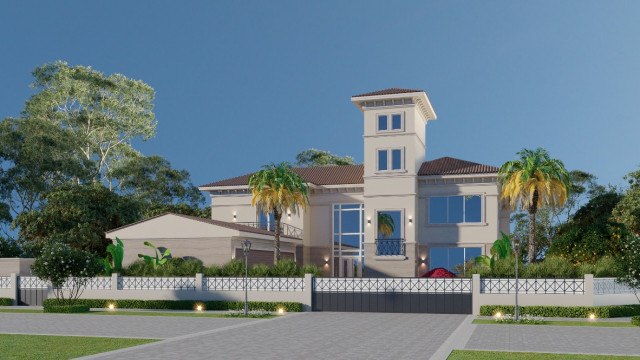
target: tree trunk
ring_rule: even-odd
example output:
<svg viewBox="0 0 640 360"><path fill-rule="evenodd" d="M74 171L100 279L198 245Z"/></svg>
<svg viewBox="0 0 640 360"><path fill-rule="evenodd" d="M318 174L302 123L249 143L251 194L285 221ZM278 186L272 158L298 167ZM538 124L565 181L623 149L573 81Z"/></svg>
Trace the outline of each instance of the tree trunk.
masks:
<svg viewBox="0 0 640 360"><path fill-rule="evenodd" d="M274 233L275 231L274 240L274 264L278 263L280 259L280 239L281 225L280 227L281 219L282 215L278 210L274 209L274 220L275 226Z"/></svg>
<svg viewBox="0 0 640 360"><path fill-rule="evenodd" d="M535 224L536 220L535 218L537 211L537 204L539 195L536 189L533 196L532 203L528 208L529 216L529 234L528 249L529 253L528 258L528 263L531 264L535 257L536 246L535 233Z"/></svg>

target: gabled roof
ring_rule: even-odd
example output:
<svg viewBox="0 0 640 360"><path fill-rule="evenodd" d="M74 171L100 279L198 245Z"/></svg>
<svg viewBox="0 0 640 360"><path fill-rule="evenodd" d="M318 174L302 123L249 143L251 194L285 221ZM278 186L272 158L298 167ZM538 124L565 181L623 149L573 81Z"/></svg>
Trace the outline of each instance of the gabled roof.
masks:
<svg viewBox="0 0 640 360"><path fill-rule="evenodd" d="M386 89L367 93L353 96L351 97L364 97L369 96L388 95L406 93L424 92L424 90L407 89L397 88L388 88L390 89Z"/></svg>
<svg viewBox="0 0 640 360"><path fill-rule="evenodd" d="M299 168L291 169L295 172L301 175L308 183L316 185L337 185L364 184L363 176L364 174L364 169L363 165L346 165L342 166L330 166ZM490 174L498 172L498 168L494 166L486 165L458 159L449 157L444 157L424 162L419 169L418 176L443 175L459 175L482 174ZM253 174L244 175L202 185L200 188L232 186L247 186L249 177Z"/></svg>
<svg viewBox="0 0 640 360"><path fill-rule="evenodd" d="M316 185L358 184L363 184L363 177L364 169L363 165L342 165L340 166L327 166L317 167L293 168L292 170L304 178L308 183ZM225 186L234 186L247 185L249 177L253 174L244 175L207 184L200 186L202 187Z"/></svg>
<svg viewBox="0 0 640 360"><path fill-rule="evenodd" d="M449 157L443 157L441 158L425 162L421 166L418 173L419 176L442 175L459 175L474 174L497 173L499 169L494 166L486 165Z"/></svg>
<svg viewBox="0 0 640 360"><path fill-rule="evenodd" d="M208 224L222 227L234 230L251 233L258 234L273 236L275 232L267 230L232 222L228 222L204 218L168 212L148 218L147 218L137 222L133 223L114 229L107 231L106 234L107 234L145 222L164 216L169 215L176 216ZM281 235L281 237L294 238L296 237Z"/></svg>

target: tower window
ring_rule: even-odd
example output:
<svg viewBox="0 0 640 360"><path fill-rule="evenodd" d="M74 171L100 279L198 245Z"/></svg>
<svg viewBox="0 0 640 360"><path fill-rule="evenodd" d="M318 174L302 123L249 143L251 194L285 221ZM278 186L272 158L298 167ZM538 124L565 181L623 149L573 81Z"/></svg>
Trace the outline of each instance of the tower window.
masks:
<svg viewBox="0 0 640 360"><path fill-rule="evenodd" d="M402 147L397 149L381 149L377 150L378 158L377 160L378 164L377 171L398 171L404 169L404 163L403 152L404 154Z"/></svg>
<svg viewBox="0 0 640 360"><path fill-rule="evenodd" d="M378 115L377 132L396 132L404 130L404 123L403 118L404 120L403 114L397 113L399 114L383 115Z"/></svg>

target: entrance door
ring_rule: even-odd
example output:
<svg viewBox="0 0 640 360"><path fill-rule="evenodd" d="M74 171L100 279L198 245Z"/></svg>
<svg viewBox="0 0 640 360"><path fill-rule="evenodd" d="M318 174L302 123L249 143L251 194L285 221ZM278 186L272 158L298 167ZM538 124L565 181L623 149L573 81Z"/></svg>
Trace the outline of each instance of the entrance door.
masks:
<svg viewBox="0 0 640 360"><path fill-rule="evenodd" d="M336 277L362 277L364 225L364 204L333 204L333 235L332 248L333 264L332 275Z"/></svg>

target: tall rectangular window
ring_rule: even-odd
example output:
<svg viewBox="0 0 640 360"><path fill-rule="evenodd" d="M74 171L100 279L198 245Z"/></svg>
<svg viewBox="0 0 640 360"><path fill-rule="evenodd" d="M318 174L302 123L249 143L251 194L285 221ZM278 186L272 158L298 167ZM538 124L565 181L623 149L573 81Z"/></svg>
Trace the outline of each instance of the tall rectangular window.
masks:
<svg viewBox="0 0 640 360"><path fill-rule="evenodd" d="M392 170L398 170L402 169L402 150L398 149L393 149L392 152Z"/></svg>
<svg viewBox="0 0 640 360"><path fill-rule="evenodd" d="M402 116L399 114L395 114L393 115L392 116L392 124L391 129L394 130L401 130L402 128Z"/></svg>
<svg viewBox="0 0 640 360"><path fill-rule="evenodd" d="M387 131L388 129L388 116L386 115L379 115L378 118L378 131Z"/></svg>
<svg viewBox="0 0 640 360"><path fill-rule="evenodd" d="M387 171L388 169L388 151L386 150L378 150L378 171Z"/></svg>
<svg viewBox="0 0 640 360"><path fill-rule="evenodd" d="M466 196L455 196L433 197L429 197L429 223L435 224L456 223L478 223L482 221L482 197L479 195L468 195Z"/></svg>

